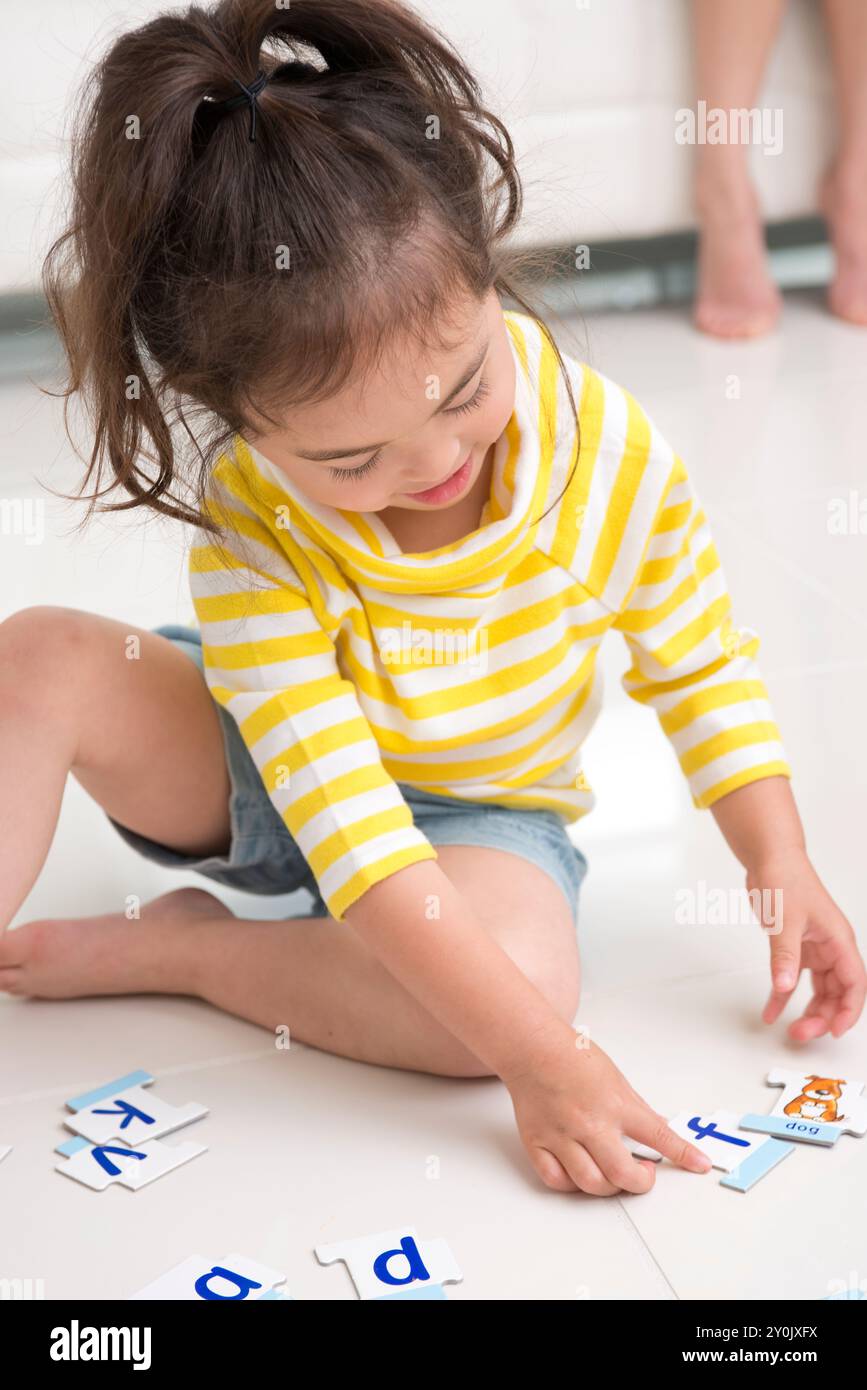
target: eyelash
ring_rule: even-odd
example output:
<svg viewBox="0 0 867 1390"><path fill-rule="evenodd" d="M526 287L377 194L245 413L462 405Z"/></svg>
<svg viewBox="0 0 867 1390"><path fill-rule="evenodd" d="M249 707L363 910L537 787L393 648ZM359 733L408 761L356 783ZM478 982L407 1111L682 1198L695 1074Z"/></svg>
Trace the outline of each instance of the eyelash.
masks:
<svg viewBox="0 0 867 1390"><path fill-rule="evenodd" d="M361 477L374 469L380 461L381 455L379 452L357 468L351 469L333 467L329 470L333 479L340 481L347 481ZM489 381L482 377L472 398L462 405L443 412L447 414L461 415L479 407L488 394L490 389Z"/></svg>

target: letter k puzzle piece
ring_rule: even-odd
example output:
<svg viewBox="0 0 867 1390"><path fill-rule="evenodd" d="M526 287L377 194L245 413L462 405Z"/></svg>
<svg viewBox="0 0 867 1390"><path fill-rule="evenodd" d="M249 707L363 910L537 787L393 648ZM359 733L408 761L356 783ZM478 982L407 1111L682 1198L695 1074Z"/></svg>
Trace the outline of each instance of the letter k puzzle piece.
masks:
<svg viewBox="0 0 867 1390"><path fill-rule="evenodd" d="M408 1226L397 1229L317 1247L315 1253L319 1263L326 1265L341 1260L345 1263L361 1299L446 1299L442 1284L461 1281L463 1276L447 1243L439 1238L419 1243L415 1228Z"/></svg>
<svg viewBox="0 0 867 1390"><path fill-rule="evenodd" d="M76 1114L63 1120L66 1126L96 1145L105 1145L120 1140L132 1146L160 1138L206 1115L208 1108L194 1102L178 1108L141 1089L153 1083L154 1077L145 1071L136 1071L66 1102L67 1107Z"/></svg>
<svg viewBox="0 0 867 1390"><path fill-rule="evenodd" d="M131 1297L132 1300L221 1301L258 1301L288 1298L284 1290L277 1290L276 1285L285 1283L285 1274L262 1265L248 1257L234 1253L215 1261L196 1255L189 1257Z"/></svg>
<svg viewBox="0 0 867 1390"><path fill-rule="evenodd" d="M862 1137L867 1131L867 1101L862 1094L865 1083L833 1077L795 1072L777 1068L769 1072L767 1080L768 1085L784 1087L769 1115L746 1114L741 1118L740 1125L745 1129L793 1140L832 1146L843 1132Z"/></svg>
<svg viewBox="0 0 867 1390"><path fill-rule="evenodd" d="M122 1143L107 1145L93 1145L80 1136L68 1140L57 1146L56 1152L64 1156L55 1166L56 1170L95 1190L102 1191L110 1185L117 1184L136 1190L205 1152L205 1146L190 1141L171 1146L159 1140L151 1140L137 1149Z"/></svg>

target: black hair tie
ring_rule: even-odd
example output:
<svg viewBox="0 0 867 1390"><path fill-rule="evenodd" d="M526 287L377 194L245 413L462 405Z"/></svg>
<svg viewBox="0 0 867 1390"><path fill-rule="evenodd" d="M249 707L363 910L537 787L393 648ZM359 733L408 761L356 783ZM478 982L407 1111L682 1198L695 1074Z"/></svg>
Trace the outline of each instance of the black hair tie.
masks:
<svg viewBox="0 0 867 1390"><path fill-rule="evenodd" d="M255 141L257 105L257 98L268 82L269 78L267 73L260 69L254 81L247 85L236 78L232 80L241 88L241 95L236 96L211 104L213 110L221 115L244 105L249 105L250 111L250 130L249 139Z"/></svg>

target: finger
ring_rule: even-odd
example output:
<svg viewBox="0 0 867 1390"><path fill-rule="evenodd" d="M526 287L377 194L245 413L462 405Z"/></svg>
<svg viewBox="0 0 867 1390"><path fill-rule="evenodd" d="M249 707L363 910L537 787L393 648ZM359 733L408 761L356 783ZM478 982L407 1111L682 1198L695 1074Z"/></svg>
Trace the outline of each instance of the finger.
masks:
<svg viewBox="0 0 867 1390"><path fill-rule="evenodd" d="M601 1168L584 1146L576 1141L569 1141L560 1151L561 1162L565 1165L572 1180L579 1189L589 1195L598 1196L615 1196L621 1189L607 1178Z"/></svg>
<svg viewBox="0 0 867 1390"><path fill-rule="evenodd" d="M20 969L13 967L0 968L0 992L13 994L17 992L20 983L21 973Z"/></svg>
<svg viewBox="0 0 867 1390"><path fill-rule="evenodd" d="M867 995L867 973L854 944L852 948L853 954L845 954L835 967L835 973L842 986L842 994L838 1001L838 1005L831 1022L831 1032L834 1037L838 1037L854 1025L862 1013Z"/></svg>
<svg viewBox="0 0 867 1390"><path fill-rule="evenodd" d="M836 999L825 991L820 977L814 974L816 985L815 991L801 1017L790 1024L788 1034L793 1040L801 1042L814 1040L829 1031L837 1005Z"/></svg>
<svg viewBox="0 0 867 1390"><path fill-rule="evenodd" d="M640 1106L624 1123L625 1132L632 1138L654 1149L678 1166L694 1172L707 1172L712 1166L709 1159L697 1148L676 1134L668 1125L665 1118L646 1106Z"/></svg>
<svg viewBox="0 0 867 1390"><path fill-rule="evenodd" d="M566 1192L573 1192L578 1190L575 1184L557 1157L551 1151L540 1148L532 1148L530 1152L531 1161L536 1172L546 1186L554 1190Z"/></svg>
<svg viewBox="0 0 867 1390"><path fill-rule="evenodd" d="M656 1165L652 1161L633 1156L618 1135L613 1135L585 1140L586 1147L605 1179L621 1191L632 1193L643 1193L649 1191L654 1185L656 1177Z"/></svg>
<svg viewBox="0 0 867 1390"><path fill-rule="evenodd" d="M764 1022L770 1023L776 1019L797 986L801 965L801 945L804 925L804 921L800 916L791 921L784 918L782 931L774 935L769 934L772 993L763 1015Z"/></svg>

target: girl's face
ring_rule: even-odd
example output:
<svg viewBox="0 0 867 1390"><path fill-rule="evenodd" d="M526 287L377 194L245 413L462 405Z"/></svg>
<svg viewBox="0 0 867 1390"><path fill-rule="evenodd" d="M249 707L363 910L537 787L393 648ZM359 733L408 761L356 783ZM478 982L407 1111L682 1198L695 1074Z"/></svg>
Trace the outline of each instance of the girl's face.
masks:
<svg viewBox="0 0 867 1390"><path fill-rule="evenodd" d="M503 434L515 406L515 367L499 297L492 289L482 302L468 299L462 323L466 325L461 344L454 352L420 355L417 345L413 353L402 344L385 358L378 372L360 386L351 383L327 401L292 411L284 429L248 438L250 442L313 501L348 511L378 512L389 507L410 510L444 510L466 496L478 476L489 449Z"/></svg>

